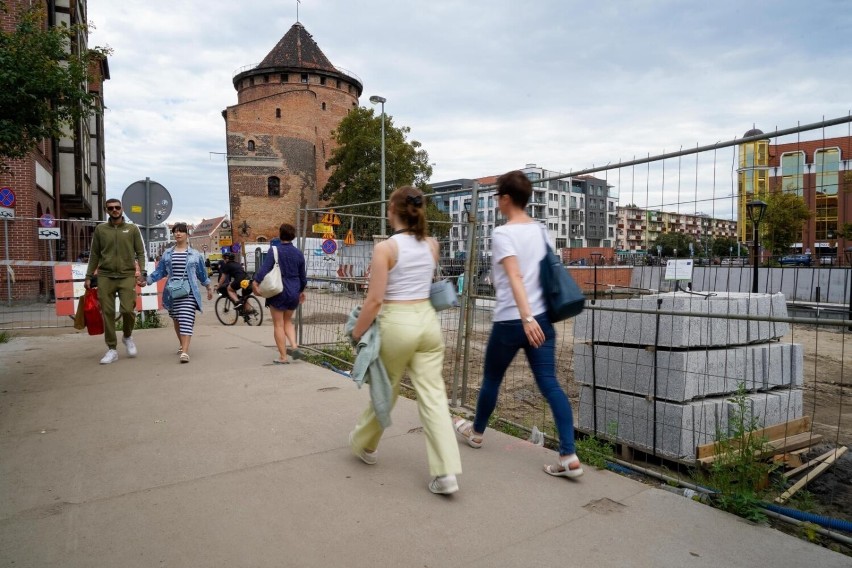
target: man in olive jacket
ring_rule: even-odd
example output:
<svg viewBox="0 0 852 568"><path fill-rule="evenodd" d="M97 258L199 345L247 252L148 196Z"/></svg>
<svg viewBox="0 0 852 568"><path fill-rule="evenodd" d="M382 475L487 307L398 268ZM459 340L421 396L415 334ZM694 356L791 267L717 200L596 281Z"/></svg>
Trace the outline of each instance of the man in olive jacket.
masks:
<svg viewBox="0 0 852 568"><path fill-rule="evenodd" d="M125 222L121 202L117 199L108 199L105 204L109 219L96 227L90 249L90 257L84 284L87 290L92 286L92 277L97 273L97 283L98 297L104 319L105 340L108 350L99 363L110 364L118 360L115 318L115 299L118 295L123 326L123 342L129 357L136 357L137 349L131 337L135 322L136 285L144 285L141 268L145 266L146 257L141 234L137 226Z"/></svg>

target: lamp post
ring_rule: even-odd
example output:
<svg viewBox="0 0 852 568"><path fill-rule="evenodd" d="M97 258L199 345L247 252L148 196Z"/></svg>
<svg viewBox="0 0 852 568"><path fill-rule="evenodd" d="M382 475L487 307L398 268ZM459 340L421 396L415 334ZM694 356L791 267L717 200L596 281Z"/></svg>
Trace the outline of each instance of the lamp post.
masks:
<svg viewBox="0 0 852 568"><path fill-rule="evenodd" d="M747 215L753 226L753 266L752 293L758 293L759 245L759 225L763 218L767 208L767 204L761 200L750 200L746 205Z"/></svg>
<svg viewBox="0 0 852 568"><path fill-rule="evenodd" d="M386 98L374 95L369 99L372 104L381 104L381 193L381 230L380 234L383 238L386 234L386 195L385 172L385 115L384 106Z"/></svg>

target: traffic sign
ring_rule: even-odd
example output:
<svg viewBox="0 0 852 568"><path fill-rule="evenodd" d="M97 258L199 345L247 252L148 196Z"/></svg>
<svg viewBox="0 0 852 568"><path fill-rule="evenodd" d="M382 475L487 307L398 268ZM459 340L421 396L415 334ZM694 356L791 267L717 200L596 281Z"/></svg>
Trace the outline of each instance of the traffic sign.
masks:
<svg viewBox="0 0 852 568"><path fill-rule="evenodd" d="M9 187L2 187L0 190L0 206L10 208L14 207L16 202L16 197L14 191Z"/></svg>
<svg viewBox="0 0 852 568"><path fill-rule="evenodd" d="M352 229L349 229L346 236L344 240L344 245L349 246L353 246L356 242Z"/></svg>
<svg viewBox="0 0 852 568"><path fill-rule="evenodd" d="M56 226L56 220L51 214L47 213L42 215L39 219L39 226L47 228L51 228Z"/></svg>
<svg viewBox="0 0 852 568"><path fill-rule="evenodd" d="M38 238L44 240L56 240L61 239L61 231L59 227L38 227Z"/></svg>
<svg viewBox="0 0 852 568"><path fill-rule="evenodd" d="M337 249L337 245L335 240L331 239L325 239L322 244L322 249L325 254L330 255L335 253Z"/></svg>
<svg viewBox="0 0 852 568"><path fill-rule="evenodd" d="M0 219L6 220L10 220L14 219L15 215L15 210L11 208L4 207L0 207Z"/></svg>
<svg viewBox="0 0 852 568"><path fill-rule="evenodd" d="M206 252L207 250L208 252L208 246L207 244L203 244L202 246L202 250Z"/></svg>
<svg viewBox="0 0 852 568"><path fill-rule="evenodd" d="M334 209L330 209L328 213L324 214L322 218L321 223L329 225L337 226L341 224L340 217L334 213Z"/></svg>
<svg viewBox="0 0 852 568"><path fill-rule="evenodd" d="M232 237L230 236L221 236L220 234L219 241L219 245L222 246L227 246L232 244Z"/></svg>
<svg viewBox="0 0 852 568"><path fill-rule="evenodd" d="M317 233L323 233L321 234L329 233L333 231L333 226L321 223L317 223L312 225L312 232Z"/></svg>
<svg viewBox="0 0 852 568"><path fill-rule="evenodd" d="M239 254L241 250L241 246L240 243L235 243L231 248L232 252L236 254Z"/></svg>
<svg viewBox="0 0 852 568"><path fill-rule="evenodd" d="M135 182L127 187L122 196L122 202L125 207L125 212L132 222L143 227L156 225L165 222L172 212L173 201L171 195L167 189L159 183L147 179Z"/></svg>

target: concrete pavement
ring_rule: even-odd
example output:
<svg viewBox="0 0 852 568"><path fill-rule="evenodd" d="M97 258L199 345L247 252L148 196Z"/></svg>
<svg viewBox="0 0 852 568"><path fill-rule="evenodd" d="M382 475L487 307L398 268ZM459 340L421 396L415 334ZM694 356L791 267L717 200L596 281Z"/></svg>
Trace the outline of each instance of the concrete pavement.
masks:
<svg viewBox="0 0 852 568"><path fill-rule="evenodd" d="M189 364L179 365L172 327L135 332L140 357L128 359L119 343L120 361L106 367L97 364L105 349L102 338L74 332L53 336L18 337L0 347L0 565L20 567L204 567L329 566L366 567L621 566L690 567L751 566L852 566L852 559L611 472L590 469L579 481L548 477L540 468L555 459L554 452L490 430L481 450L461 446L464 474L459 477L460 492L449 498L429 493L425 446L415 402L401 398L379 451L379 464L369 467L350 454L346 438L369 395L339 374L302 362L276 366L271 327L221 326L210 309L198 322Z"/></svg>

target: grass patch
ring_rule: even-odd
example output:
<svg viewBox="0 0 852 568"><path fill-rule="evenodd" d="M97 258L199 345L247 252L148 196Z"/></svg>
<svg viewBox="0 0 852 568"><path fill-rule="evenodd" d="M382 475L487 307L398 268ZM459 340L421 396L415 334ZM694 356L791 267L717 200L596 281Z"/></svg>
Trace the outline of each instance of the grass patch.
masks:
<svg viewBox="0 0 852 568"><path fill-rule="evenodd" d="M6 331L0 331L0 344L7 343L12 340L12 334Z"/></svg>

